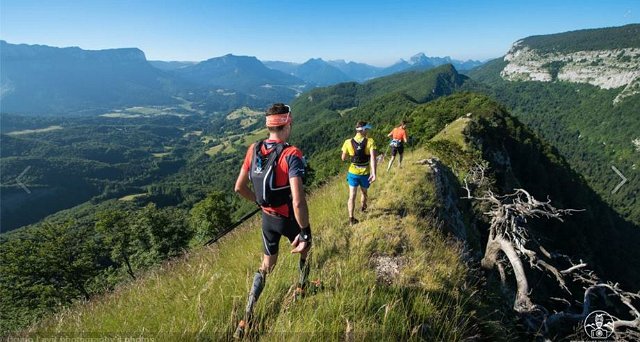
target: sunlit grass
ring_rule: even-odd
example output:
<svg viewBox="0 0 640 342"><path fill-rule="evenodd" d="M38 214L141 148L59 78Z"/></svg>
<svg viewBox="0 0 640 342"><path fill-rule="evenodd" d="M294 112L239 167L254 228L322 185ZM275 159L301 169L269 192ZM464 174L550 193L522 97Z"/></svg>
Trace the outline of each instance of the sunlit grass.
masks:
<svg viewBox="0 0 640 342"><path fill-rule="evenodd" d="M100 115L101 117L112 118L138 118L142 116L139 114L129 114L118 112L113 112L111 113L107 113Z"/></svg>
<svg viewBox="0 0 640 342"><path fill-rule="evenodd" d="M153 156L157 158L161 158L171 154L171 152L162 152L160 153L152 153Z"/></svg>
<svg viewBox="0 0 640 342"><path fill-rule="evenodd" d="M210 156L214 156L217 153L221 151L225 148L227 143L223 143L216 145L206 150L205 153Z"/></svg>
<svg viewBox="0 0 640 342"><path fill-rule="evenodd" d="M208 144L208 143L216 140L217 139L211 136L207 135L201 137L201 140L205 145Z"/></svg>
<svg viewBox="0 0 640 342"><path fill-rule="evenodd" d="M37 133L47 132L64 129L62 128L64 127L57 125L53 125L45 128L35 129L29 129L17 131L14 131L6 133L8 135L14 136L30 134Z"/></svg>
<svg viewBox="0 0 640 342"><path fill-rule="evenodd" d="M203 132L202 130L196 130L188 132L184 134L183 133L183 137L188 138L186 137L194 136L198 137L202 136Z"/></svg>
<svg viewBox="0 0 640 342"><path fill-rule="evenodd" d="M163 107L148 107L139 106L135 107L130 107L125 109L125 111L133 113L136 113L144 115L151 115L156 114L163 111Z"/></svg>
<svg viewBox="0 0 640 342"><path fill-rule="evenodd" d="M358 107L353 107L349 108L340 110L338 110L338 112L340 116L343 116L348 113L356 109Z"/></svg>
<svg viewBox="0 0 640 342"><path fill-rule="evenodd" d="M263 116L265 112L261 111L253 110L247 107L242 107L228 114L226 118L229 120L241 119L240 124L241 128L245 128L253 124L258 121L258 117Z"/></svg>
<svg viewBox="0 0 640 342"><path fill-rule="evenodd" d="M265 128L261 128L263 129L258 129L250 133L243 137L244 141L243 146L247 146L247 147L253 143L259 140L267 138L269 134L267 129Z"/></svg>
<svg viewBox="0 0 640 342"><path fill-rule="evenodd" d="M447 125L444 129L435 136L432 140L436 141L439 140L448 140L453 142L459 145L465 150L467 149L467 145L465 141L465 135L462 133L467 126L471 119L465 117L461 117Z"/></svg>
<svg viewBox="0 0 640 342"><path fill-rule="evenodd" d="M147 193L141 193L137 194L132 194L124 196L119 198L120 201L133 201L139 198L144 197L148 195Z"/></svg>
<svg viewBox="0 0 640 342"><path fill-rule="evenodd" d="M226 117L227 120L234 120L239 118L243 118L259 116L264 115L264 111L254 110L248 107L242 107L240 108L235 110L229 113Z"/></svg>

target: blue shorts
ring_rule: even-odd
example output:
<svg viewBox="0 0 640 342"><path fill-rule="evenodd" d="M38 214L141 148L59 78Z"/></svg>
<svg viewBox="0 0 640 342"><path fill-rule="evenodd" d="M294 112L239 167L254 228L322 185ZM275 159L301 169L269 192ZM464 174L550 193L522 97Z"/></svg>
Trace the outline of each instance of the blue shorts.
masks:
<svg viewBox="0 0 640 342"><path fill-rule="evenodd" d="M369 175L356 175L349 172L347 174L347 181L350 187L357 187L359 186L365 189L368 189L370 185L369 179Z"/></svg>

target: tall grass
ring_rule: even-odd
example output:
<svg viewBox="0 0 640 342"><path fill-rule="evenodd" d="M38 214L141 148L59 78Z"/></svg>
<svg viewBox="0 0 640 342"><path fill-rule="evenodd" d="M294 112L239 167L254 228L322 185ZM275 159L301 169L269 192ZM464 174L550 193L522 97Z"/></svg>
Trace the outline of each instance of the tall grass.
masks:
<svg viewBox="0 0 640 342"><path fill-rule="evenodd" d="M320 280L323 287L294 302L290 292L298 277L298 257L289 253L290 248L285 238L281 241L279 261L273 272L267 276L266 286L255 309L254 318L247 338L252 339L314 340L375 339L393 340L420 339L454 341L476 336L498 339L504 336L500 325L484 317L482 300L469 280L469 271L462 259L460 246L437 230L428 218L419 216L411 209L430 203L414 203L425 197L418 193L433 191L426 166L411 164L415 159L424 158L428 152L421 150L406 156L403 170L394 168L388 175L381 164L379 180L370 188L370 203L367 213L357 213L361 222L354 226L348 226L346 206L347 186L342 175L311 194L309 199L314 245L310 259L310 280ZM86 336L152 337L162 340L229 340L243 311L254 272L258 269L262 254L259 214L212 247L194 250L185 257L168 263L114 292L67 309L25 332L29 336ZM397 271L384 273L375 269L385 262L397 267Z"/></svg>

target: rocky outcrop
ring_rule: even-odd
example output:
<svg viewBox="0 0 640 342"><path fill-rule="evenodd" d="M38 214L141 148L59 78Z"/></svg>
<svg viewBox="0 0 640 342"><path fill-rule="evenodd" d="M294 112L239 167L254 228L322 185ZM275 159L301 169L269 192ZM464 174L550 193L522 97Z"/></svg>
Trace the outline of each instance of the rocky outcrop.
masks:
<svg viewBox="0 0 640 342"><path fill-rule="evenodd" d="M606 50L580 51L565 53L550 52L544 53L524 45L522 41L517 41L503 59L508 63L501 73L503 79L511 81L540 81L545 82L556 81L562 81L578 83L587 83L605 89L623 88L614 100L614 105L626 97L640 93L640 48L626 48Z"/></svg>
<svg viewBox="0 0 640 342"><path fill-rule="evenodd" d="M459 198L456 190L451 185L449 177L455 177L447 167L437 158L434 157L419 161L416 163L426 164L432 172L435 188L435 195L441 205L440 211L438 215L443 226L444 231L452 234L459 239L466 242L468 238L467 233L467 229L464 223L463 216L457 206L457 202Z"/></svg>

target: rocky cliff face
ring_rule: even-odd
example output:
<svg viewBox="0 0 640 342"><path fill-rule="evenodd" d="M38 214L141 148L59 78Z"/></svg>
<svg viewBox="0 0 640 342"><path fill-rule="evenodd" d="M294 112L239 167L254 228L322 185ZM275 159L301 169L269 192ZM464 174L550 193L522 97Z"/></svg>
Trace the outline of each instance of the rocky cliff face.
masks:
<svg viewBox="0 0 640 342"><path fill-rule="evenodd" d="M606 50L580 51L565 53L551 52L547 53L532 49L521 41L517 41L503 59L509 64L500 72L503 79L511 81L535 81L550 82L555 80L579 83L588 83L604 89L623 88L614 100L614 105L627 97L640 92L640 48L626 48Z"/></svg>

